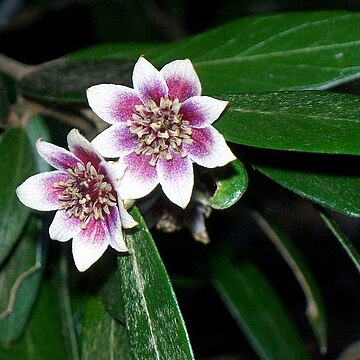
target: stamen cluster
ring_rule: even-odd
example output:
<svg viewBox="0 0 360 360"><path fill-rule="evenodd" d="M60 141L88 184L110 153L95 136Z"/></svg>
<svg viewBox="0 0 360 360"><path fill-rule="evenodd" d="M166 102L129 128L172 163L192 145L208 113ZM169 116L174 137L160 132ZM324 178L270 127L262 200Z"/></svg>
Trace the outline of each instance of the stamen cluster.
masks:
<svg viewBox="0 0 360 360"><path fill-rule="evenodd" d="M57 196L61 203L58 209L64 209L69 217L74 217L78 218L82 221L81 228L86 229L87 222L90 218L99 219L104 219L104 215L110 215L110 207L116 206L117 202L115 194L110 183L104 181L105 176L98 173L94 166L89 161L85 166L79 161L74 169L68 169L69 178L67 181L55 182L52 187L62 189L63 191Z"/></svg>
<svg viewBox="0 0 360 360"><path fill-rule="evenodd" d="M151 157L150 164L154 167L161 156L167 160L171 160L173 156L170 150L180 154L184 158L188 154L182 146L185 143L192 143L192 129L188 120L183 119L183 115L179 112L181 105L178 99L171 100L167 97L161 97L159 106L151 99L145 101L144 105L135 105L136 113L133 114L132 118L126 121L131 133L138 135L139 146L135 151L138 155L142 154Z"/></svg>

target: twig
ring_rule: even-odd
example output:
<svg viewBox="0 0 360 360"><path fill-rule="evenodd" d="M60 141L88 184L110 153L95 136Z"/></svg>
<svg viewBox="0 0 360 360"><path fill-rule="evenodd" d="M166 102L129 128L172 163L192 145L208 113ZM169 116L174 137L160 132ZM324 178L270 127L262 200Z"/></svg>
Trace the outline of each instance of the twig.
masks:
<svg viewBox="0 0 360 360"><path fill-rule="evenodd" d="M0 53L0 71L1 71L14 78L17 80L21 79L23 76L30 72L34 70L36 66L35 66L24 64L3 54Z"/></svg>

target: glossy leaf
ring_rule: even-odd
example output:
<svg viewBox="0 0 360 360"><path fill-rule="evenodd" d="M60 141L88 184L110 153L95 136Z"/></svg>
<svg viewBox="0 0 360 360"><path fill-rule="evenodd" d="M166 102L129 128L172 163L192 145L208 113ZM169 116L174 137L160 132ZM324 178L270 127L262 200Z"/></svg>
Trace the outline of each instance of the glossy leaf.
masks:
<svg viewBox="0 0 360 360"><path fill-rule="evenodd" d="M224 254L218 254L213 259L211 268L214 285L233 316L241 328L256 352L261 359L272 360L290 359L297 360L310 359L306 352L305 348L300 337L285 308L277 294L267 279L253 263L245 262L239 264L235 264Z"/></svg>
<svg viewBox="0 0 360 360"><path fill-rule="evenodd" d="M43 160L38 153L36 149L36 141L40 138L46 141L51 141L50 132L46 124L46 123L41 115L36 115L30 119L27 123L26 131L29 139L30 144L36 163L37 172L42 172L49 171L52 169L50 165Z"/></svg>
<svg viewBox="0 0 360 360"><path fill-rule="evenodd" d="M320 290L313 276L311 271L292 241L284 232L267 214L262 211L254 211L253 214L255 219L260 227L276 247L294 274L302 289L306 298L307 304L306 311L306 315L308 319L319 345L320 351L324 355L327 351L327 322L324 303Z"/></svg>
<svg viewBox="0 0 360 360"><path fill-rule="evenodd" d="M246 170L243 164L240 160L236 160L232 162L225 168L218 169L211 173L215 181L216 185L216 190L213 196L211 197L209 202L210 206L216 209L224 209L228 208L236 203L246 191L248 182L248 178Z"/></svg>
<svg viewBox="0 0 360 360"><path fill-rule="evenodd" d="M321 217L327 226L340 243L360 273L360 255L356 248L353 245L349 239L339 226L331 216L328 212L323 209L320 209L320 213Z"/></svg>
<svg viewBox="0 0 360 360"><path fill-rule="evenodd" d="M291 12L271 15L246 17L208 31L150 51L144 55L159 66L175 59L188 58L192 60L202 82L204 94L270 91L300 89L323 89L360 77L360 13L337 11L326 11L308 12Z"/></svg>
<svg viewBox="0 0 360 360"><path fill-rule="evenodd" d="M357 157L336 155L328 156L314 154L310 155L291 153L271 152L267 151L266 154L262 151L258 152L252 151L247 153L246 157L253 165L259 171L274 181L286 188L301 196L326 207L352 216L360 216L360 175Z"/></svg>
<svg viewBox="0 0 360 360"><path fill-rule="evenodd" d="M61 58L37 67L34 71L23 77L20 82L20 90L24 96L43 102L49 103L70 104L86 104L86 89L93 85L103 83L116 83L131 86L131 77L134 61L129 60L109 59L97 59L83 60Z"/></svg>
<svg viewBox="0 0 360 360"><path fill-rule="evenodd" d="M31 211L19 201L16 195L15 190L18 185L35 172L35 161L32 155L32 151L26 134L21 128L13 128L4 133L0 143L0 211L1 215L0 220L0 237L1 241L0 252L0 265L8 255L18 238Z"/></svg>
<svg viewBox="0 0 360 360"><path fill-rule="evenodd" d="M344 154L360 154L360 96L321 91L302 91L300 92L285 92L257 94L231 95L218 96L229 103L227 109L217 122L213 124L222 133L227 140L240 144L264 148L309 152Z"/></svg>
<svg viewBox="0 0 360 360"><path fill-rule="evenodd" d="M118 263L121 282L121 288L125 309L126 326L131 356L135 359L194 359L185 326L170 280L148 229L138 210L134 209L130 212L139 224L136 229L127 233L126 239L129 250L129 255L119 257Z"/></svg>
<svg viewBox="0 0 360 360"><path fill-rule="evenodd" d="M33 218L27 226L24 232L12 255L6 263L1 267L0 274L0 343L5 346L9 346L21 336L29 319L30 313L37 296L43 272L43 252L39 229L41 222Z"/></svg>
<svg viewBox="0 0 360 360"><path fill-rule="evenodd" d="M32 316L25 333L20 342L7 349L0 347L0 358L3 360L17 360L21 359L36 360L61 360L66 359L64 349L62 338L62 332L59 313L57 305L56 287L48 280L42 288Z"/></svg>
<svg viewBox="0 0 360 360"><path fill-rule="evenodd" d="M81 330L82 355L81 359L87 359L91 360L96 359L115 359L130 360L133 358L130 355L125 326L122 325L107 313L99 299L91 298L86 302Z"/></svg>

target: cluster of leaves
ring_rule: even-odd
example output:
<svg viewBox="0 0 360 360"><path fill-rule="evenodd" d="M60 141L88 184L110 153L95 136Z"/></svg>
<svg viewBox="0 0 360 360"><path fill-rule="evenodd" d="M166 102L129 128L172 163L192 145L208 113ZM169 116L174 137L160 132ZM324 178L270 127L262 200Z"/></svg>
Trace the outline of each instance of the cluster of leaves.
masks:
<svg viewBox="0 0 360 360"><path fill-rule="evenodd" d="M169 276L141 214L135 207L130 211L139 224L136 229L125 233L130 255L118 257L116 265L110 261L99 283L107 279L104 286L92 286L92 290L74 291L96 280L68 272L68 255L65 251L57 264L48 254L47 218L32 213L17 200L14 189L30 175L47 169L34 152L34 142L39 136L48 139L53 136L43 116L66 114L68 120L74 114L82 119L83 130L92 135L94 131L87 109L85 89L94 84L111 82L130 86L132 68L140 53L158 67L174 59L190 58L202 82L204 93L230 102L227 110L215 124L239 158L225 169L213 172L217 190L209 201L214 209L225 211L236 203L246 191L250 174L259 173L315 204L322 218L360 270L360 256L325 209L327 208L352 216L360 216L360 178L356 166L360 151L359 96L326 90L360 76L360 14L344 12L294 13L244 18L198 35L172 43L160 44L115 44L92 47L39 66L18 79L6 79L0 85L0 117L6 129L1 135L0 238L0 338L2 359L29 358L111 358L116 357L138 359L193 359L194 354ZM260 358L267 359L310 359L300 334L279 296L254 261L236 261L232 247L222 244L211 251L208 261L208 277ZM306 315L318 344L319 352L326 352L328 338L325 311L322 298L314 277L293 242L259 204L250 203L249 210L261 229L275 245L291 269L304 292L307 303ZM41 104L24 123L21 119L27 115L26 106L34 106L34 102ZM11 97L18 100L10 109Z"/></svg>

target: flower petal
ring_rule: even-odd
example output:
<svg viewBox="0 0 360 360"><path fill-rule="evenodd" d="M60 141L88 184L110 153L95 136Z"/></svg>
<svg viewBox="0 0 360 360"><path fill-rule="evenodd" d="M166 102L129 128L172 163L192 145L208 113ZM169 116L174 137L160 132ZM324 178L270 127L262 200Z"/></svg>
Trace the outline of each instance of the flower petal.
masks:
<svg viewBox="0 0 360 360"><path fill-rule="evenodd" d="M168 88L164 78L160 72L149 62L143 57L140 57L134 67L133 76L133 84L134 88L141 97L143 101L150 99L154 100L159 106L161 96L164 97L168 94Z"/></svg>
<svg viewBox="0 0 360 360"><path fill-rule="evenodd" d="M177 154L173 154L172 160L167 160L163 158L158 159L157 170L160 183L165 194L172 202L183 208L186 207L190 200L194 183L193 166L188 156L184 158Z"/></svg>
<svg viewBox="0 0 360 360"><path fill-rule="evenodd" d="M131 133L126 125L120 124L114 124L97 135L92 141L93 146L100 152L103 156L113 158L124 156L132 152L139 146L139 142L137 140L137 136Z"/></svg>
<svg viewBox="0 0 360 360"><path fill-rule="evenodd" d="M81 135L77 129L72 129L69 133L67 137L68 146L71 152L80 159L85 166L89 161L97 170L99 163L103 160L101 156L91 144L85 137Z"/></svg>
<svg viewBox="0 0 360 360"><path fill-rule="evenodd" d="M127 165L119 192L122 199L137 199L142 197L146 195L152 191L157 185L159 181L158 181L156 169L155 167L150 165L150 157L143 155L139 155L132 153L123 158L123 162Z"/></svg>
<svg viewBox="0 0 360 360"><path fill-rule="evenodd" d="M128 212L123 205L122 202L119 202L119 210L121 222L121 226L124 228L132 228L139 224L138 223L138 222L133 219L133 218Z"/></svg>
<svg viewBox="0 0 360 360"><path fill-rule="evenodd" d="M79 271L83 271L87 270L90 266L98 260L106 250L109 244L109 231L107 225L104 221L91 219L88 223L86 229L81 230L78 234L74 236L72 243L72 250L75 264Z"/></svg>
<svg viewBox="0 0 360 360"><path fill-rule="evenodd" d="M51 239L59 241L64 242L69 240L78 234L81 230L81 223L79 218L74 217L70 217L67 215L65 210L58 210L56 213L54 218L49 228L49 234Z"/></svg>
<svg viewBox="0 0 360 360"><path fill-rule="evenodd" d="M231 161L235 160L236 158L226 143L224 137L214 128L212 126L202 129L193 129L192 137L194 141L190 144L184 144L184 147L193 161L200 165L208 168L212 168L225 165Z"/></svg>
<svg viewBox="0 0 360 360"><path fill-rule="evenodd" d="M176 60L169 63L163 67L160 71L164 77L166 81L167 85L169 89L168 95L170 99L178 98L182 102L191 97L201 95L201 85L200 81L190 60L186 59L187 60Z"/></svg>
<svg viewBox="0 0 360 360"><path fill-rule="evenodd" d="M118 209L117 207L110 207L110 215L106 216L104 221L106 222L108 230L108 242L112 248L120 252L124 252L128 251L127 247L124 240L122 230L122 225Z"/></svg>
<svg viewBox="0 0 360 360"><path fill-rule="evenodd" d="M197 128L203 128L211 125L214 121L218 119L220 115L224 110L228 103L228 102L216 99L211 97L205 96L195 96L183 102L179 111L183 115L183 119L190 121L190 126Z"/></svg>
<svg viewBox="0 0 360 360"><path fill-rule="evenodd" d="M59 202L58 195L62 193L62 189L52 187L54 183L68 180L69 176L68 174L58 171L52 171L50 172L46 172L34 175L30 177L17 187L16 192L19 199L24 205L36 210L45 211L57 210L59 206Z"/></svg>
<svg viewBox="0 0 360 360"><path fill-rule="evenodd" d="M105 121L111 124L119 122L124 122L128 119L132 119L132 115L135 111L135 105L143 104L135 90L125 86L112 84L101 84L99 85L95 85L87 89L87 96L89 105L96 114Z"/></svg>
<svg viewBox="0 0 360 360"><path fill-rule="evenodd" d="M79 161L77 157L69 151L61 147L52 144L41 139L39 139L36 143L37 150L40 155L47 163L51 165L55 168L59 170L65 171L70 168L74 168Z"/></svg>

